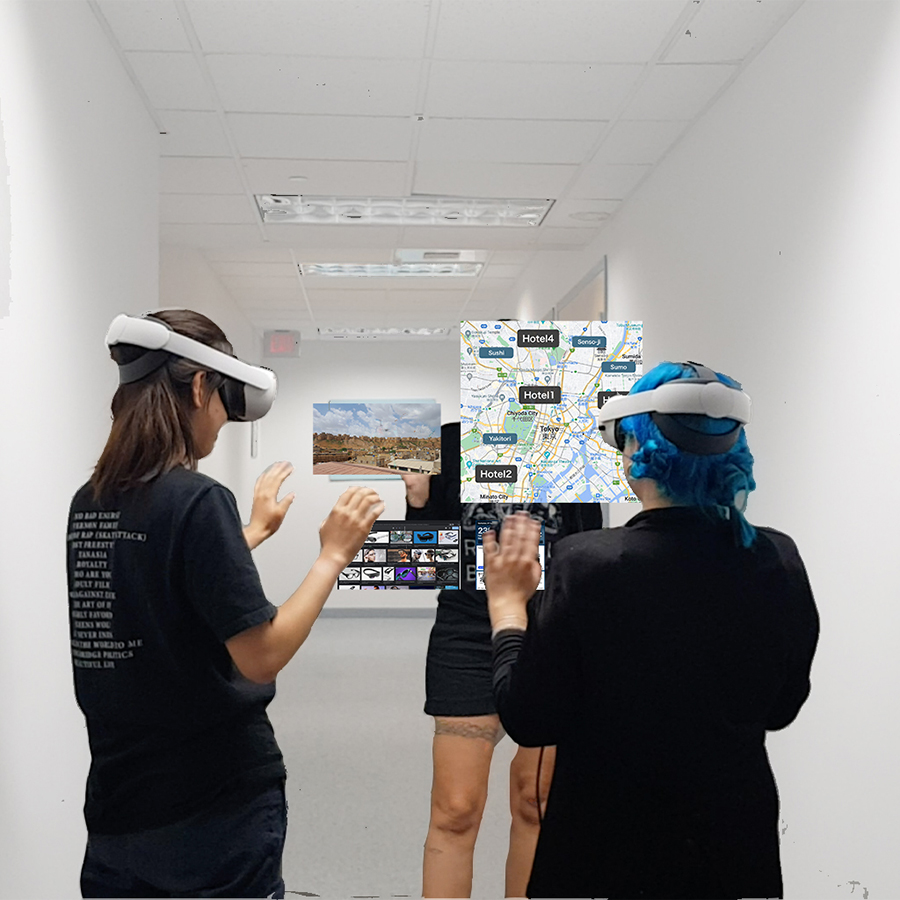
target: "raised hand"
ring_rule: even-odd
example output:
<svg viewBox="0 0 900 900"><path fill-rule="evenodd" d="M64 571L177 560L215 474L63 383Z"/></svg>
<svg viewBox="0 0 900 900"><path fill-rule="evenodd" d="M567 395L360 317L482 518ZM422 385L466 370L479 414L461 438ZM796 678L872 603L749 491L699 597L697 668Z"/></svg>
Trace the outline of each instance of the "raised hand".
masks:
<svg viewBox="0 0 900 900"><path fill-rule="evenodd" d="M320 526L319 532L322 551L320 555L336 560L343 569L352 559L363 544L370 532L372 525L385 508L385 504L374 489L354 486L343 493L330 513Z"/></svg>
<svg viewBox="0 0 900 900"><path fill-rule="evenodd" d="M538 556L540 533L540 524L525 512L519 512L504 519L499 542L493 531L486 532L482 539L484 551L485 582L492 625L496 628L502 620L523 627L527 624L526 605L540 581L541 567Z"/></svg>
<svg viewBox="0 0 900 900"><path fill-rule="evenodd" d="M277 495L287 477L293 472L293 466L288 462L276 462L262 473L255 483L250 522L242 531L251 550L275 533L280 527L295 497L294 493L289 494L279 501Z"/></svg>

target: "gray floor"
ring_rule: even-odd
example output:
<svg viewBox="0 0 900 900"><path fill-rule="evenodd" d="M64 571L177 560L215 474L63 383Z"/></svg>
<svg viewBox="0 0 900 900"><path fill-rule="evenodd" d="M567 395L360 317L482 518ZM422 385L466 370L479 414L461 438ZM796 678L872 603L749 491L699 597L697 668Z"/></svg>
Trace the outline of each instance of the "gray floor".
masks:
<svg viewBox="0 0 900 900"><path fill-rule="evenodd" d="M320 618L306 643L278 679L278 692L269 712L288 767L289 825L283 872L289 897L301 895L329 898L378 897L421 897L422 849L428 824L433 720L424 715L424 663L431 618ZM505 737L495 751L487 807L476 847L473 898L503 897L503 872L508 842L508 767L516 747Z"/></svg>

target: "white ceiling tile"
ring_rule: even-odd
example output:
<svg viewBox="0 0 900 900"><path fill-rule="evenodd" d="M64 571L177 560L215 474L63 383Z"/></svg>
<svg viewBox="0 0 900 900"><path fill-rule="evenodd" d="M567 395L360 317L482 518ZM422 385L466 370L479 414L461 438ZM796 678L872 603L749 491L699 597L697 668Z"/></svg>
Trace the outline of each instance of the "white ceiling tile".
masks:
<svg viewBox="0 0 900 900"><path fill-rule="evenodd" d="M607 218L617 209L621 201L615 200L571 199L567 198L556 202L541 227L576 228L594 227ZM586 213L592 216L598 215L604 218L591 221L585 221L571 218L573 214Z"/></svg>
<svg viewBox="0 0 900 900"><path fill-rule="evenodd" d="M467 321L490 321L501 318L511 318L515 310L512 308L513 297L506 295L489 298L472 298L471 302L467 304L463 312Z"/></svg>
<svg viewBox="0 0 900 900"><path fill-rule="evenodd" d="M243 189L234 160L229 158L177 157L164 156L160 160L160 193L182 193L243 194Z"/></svg>
<svg viewBox="0 0 900 900"><path fill-rule="evenodd" d="M239 248L243 250L263 243L258 227L253 225L160 223L160 243L201 248Z"/></svg>
<svg viewBox="0 0 900 900"><path fill-rule="evenodd" d="M284 248L261 245L257 247L234 249L221 249L215 248L207 250L203 254L206 259L212 263L219 262L256 262L260 263L279 262L291 262L290 250Z"/></svg>
<svg viewBox="0 0 900 900"><path fill-rule="evenodd" d="M631 121L619 120L603 142L593 160L599 162L622 164L655 164L690 124L686 121Z"/></svg>
<svg viewBox="0 0 900 900"><path fill-rule="evenodd" d="M584 246L595 238L599 232L599 228L571 228L565 227L561 228L543 227L538 242L543 247L551 246L561 248Z"/></svg>
<svg viewBox="0 0 900 900"><path fill-rule="evenodd" d="M399 197L405 195L407 162L340 161L299 159L245 159L241 162L250 188L253 193L300 194L323 195L381 197ZM290 181L291 175L305 175L306 181Z"/></svg>
<svg viewBox="0 0 900 900"><path fill-rule="evenodd" d="M227 115L227 120L242 156L264 158L306 158L330 160L406 160L409 154L413 120L406 118L352 116L301 116L289 115L232 113Z"/></svg>
<svg viewBox="0 0 900 900"><path fill-rule="evenodd" d="M220 276L220 280L232 296L239 298L243 301L272 300L278 299L294 301L300 301L303 297L299 276L291 275L286 277L280 276L255 277L249 276Z"/></svg>
<svg viewBox="0 0 900 900"><path fill-rule="evenodd" d="M607 120L617 114L643 70L643 65L605 65L589 63L506 63L471 61L435 61L431 68L425 109L427 115L436 117L521 119L588 120Z"/></svg>
<svg viewBox="0 0 900 900"><path fill-rule="evenodd" d="M740 61L769 37L801 4L782 0L728 0L728 2L705 3L664 56L665 62L717 62Z"/></svg>
<svg viewBox="0 0 900 900"><path fill-rule="evenodd" d="M521 267L525 266L533 259L533 253L525 251L513 251L501 250L493 253L490 258L491 265L495 264L502 264L515 265Z"/></svg>
<svg viewBox="0 0 900 900"><path fill-rule="evenodd" d="M609 199L620 200L627 196L648 172L652 167L648 165L617 165L598 163L591 163L585 169L567 194L571 198Z"/></svg>
<svg viewBox="0 0 900 900"><path fill-rule="evenodd" d="M241 195L185 194L160 194L160 221L166 223L247 224L253 224L256 219L248 197Z"/></svg>
<svg viewBox="0 0 900 900"><path fill-rule="evenodd" d="M289 310L277 309L245 308L241 307L248 319L258 330L279 329L297 329L301 331L301 356L303 342L315 338L315 330L306 308Z"/></svg>
<svg viewBox="0 0 900 900"><path fill-rule="evenodd" d="M642 62L648 60L660 45L681 14L684 4L670 0L603 0L515 0L456 0L442 4L434 52L434 58L540 61Z"/></svg>
<svg viewBox="0 0 900 900"><path fill-rule="evenodd" d="M416 160L468 161L514 163L581 163L599 138L605 123L593 122L465 119L434 119L424 122Z"/></svg>
<svg viewBox="0 0 900 900"><path fill-rule="evenodd" d="M489 163L470 160L464 162L442 161L420 161L416 163L413 189L413 193L471 197L485 197L535 199L554 198L560 196L577 170L577 165L540 165Z"/></svg>
<svg viewBox="0 0 900 900"><path fill-rule="evenodd" d="M351 289L319 290L307 289L307 295L314 312L319 308L340 309L353 309L366 307L370 309L384 307L387 300L387 290L370 290L361 288L356 290Z"/></svg>
<svg viewBox="0 0 900 900"><path fill-rule="evenodd" d="M241 262L211 261L211 267L219 276L234 277L249 277L253 278L280 277L298 279L296 269L292 262Z"/></svg>
<svg viewBox="0 0 900 900"><path fill-rule="evenodd" d="M733 65L711 65L672 64L654 66L648 77L626 108L623 118L630 119L684 120L694 119L730 78L736 74L738 68Z"/></svg>
<svg viewBox="0 0 900 900"><path fill-rule="evenodd" d="M188 0L188 10L204 52L295 54L305 56L364 57L388 59L419 58L424 50L429 8L429 0L380 0L376 3L353 0L292 0L288 2L258 2L254 0L240 0L236 2L214 2Z"/></svg>
<svg viewBox="0 0 900 900"><path fill-rule="evenodd" d="M190 50L190 44L184 30L175 4L169 0L130 0L126 3L119 0L99 0L100 9L113 31L120 46L125 50L152 50L169 51Z"/></svg>
<svg viewBox="0 0 900 900"><path fill-rule="evenodd" d="M415 112L420 63L416 60L339 59L316 57L253 55L209 55L206 60L224 109L230 112L261 112L318 115L412 116Z"/></svg>
<svg viewBox="0 0 900 900"><path fill-rule="evenodd" d="M501 249L528 249L536 243L538 228L515 227L499 228L495 227L437 226L428 227L420 226L412 227L403 228L402 241L398 246L421 249L480 249L484 250Z"/></svg>
<svg viewBox="0 0 900 900"><path fill-rule="evenodd" d="M298 259L305 258L305 251L311 249L331 251L341 249L374 249L383 248L392 250L399 245L401 229L389 226L349 225L314 225L280 224L265 226L267 236L272 244L288 245L295 249Z"/></svg>
<svg viewBox="0 0 900 900"><path fill-rule="evenodd" d="M215 106L194 56L190 53L138 51L125 54L153 106L157 109L200 110L214 110Z"/></svg>
<svg viewBox="0 0 900 900"><path fill-rule="evenodd" d="M389 309L394 311L423 312L431 310L447 312L458 309L465 303L471 293L471 289L465 290L452 290L430 291L421 289L416 291L403 291L394 289L389 292Z"/></svg>
<svg viewBox="0 0 900 900"><path fill-rule="evenodd" d="M466 321L477 321L481 320L488 321L506 317L511 319L513 311L510 305L516 295L509 293L482 296L478 295L473 296L469 302L461 312Z"/></svg>
<svg viewBox="0 0 900 900"><path fill-rule="evenodd" d="M162 156L231 157L232 153L217 114L210 112L195 112L164 110L159 110L158 114L166 132L160 136L160 152Z"/></svg>
<svg viewBox="0 0 900 900"><path fill-rule="evenodd" d="M242 308L257 308L281 310L285 308L291 308L291 299L284 297L269 297L262 295L257 296L243 297L234 297ZM305 302L299 295L293 303L299 313L309 315Z"/></svg>
<svg viewBox="0 0 900 900"><path fill-rule="evenodd" d="M486 274L480 281L476 292L480 295L489 294L504 294L513 288L517 279L514 277L501 278L489 277Z"/></svg>
<svg viewBox="0 0 900 900"><path fill-rule="evenodd" d="M517 278L521 272L523 267L520 265L495 263L493 261L485 267L482 273L482 282L493 279L502 278Z"/></svg>

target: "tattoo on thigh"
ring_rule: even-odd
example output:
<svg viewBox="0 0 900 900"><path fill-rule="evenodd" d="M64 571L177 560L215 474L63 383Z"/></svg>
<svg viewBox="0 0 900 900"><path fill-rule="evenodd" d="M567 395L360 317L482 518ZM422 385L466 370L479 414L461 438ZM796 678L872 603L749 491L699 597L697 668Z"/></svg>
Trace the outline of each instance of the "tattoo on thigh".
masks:
<svg viewBox="0 0 900 900"><path fill-rule="evenodd" d="M494 745L504 736L505 732L498 722L493 723L475 722L465 719L435 717L435 735L452 735L470 738L479 738L485 740Z"/></svg>

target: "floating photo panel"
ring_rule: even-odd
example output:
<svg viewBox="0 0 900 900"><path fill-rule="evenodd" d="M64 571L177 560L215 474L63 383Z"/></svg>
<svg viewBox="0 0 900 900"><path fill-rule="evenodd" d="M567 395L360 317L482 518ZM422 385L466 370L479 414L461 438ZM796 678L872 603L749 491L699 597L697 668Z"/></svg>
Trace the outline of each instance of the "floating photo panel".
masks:
<svg viewBox="0 0 900 900"><path fill-rule="evenodd" d="M432 401L409 401L376 400L372 401L333 401L313 404L313 474L326 474L335 478L356 480L395 478L406 472L430 475L440 473L440 405Z"/></svg>

